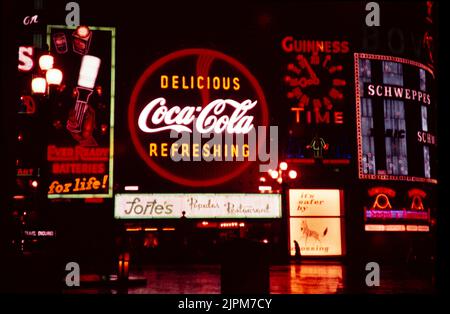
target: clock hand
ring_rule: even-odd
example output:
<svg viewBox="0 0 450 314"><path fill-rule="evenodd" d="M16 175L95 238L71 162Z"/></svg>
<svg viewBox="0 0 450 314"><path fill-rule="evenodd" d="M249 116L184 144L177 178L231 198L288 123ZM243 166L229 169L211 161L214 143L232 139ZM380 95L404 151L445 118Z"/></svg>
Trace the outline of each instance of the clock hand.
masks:
<svg viewBox="0 0 450 314"><path fill-rule="evenodd" d="M319 85L320 83L320 81L315 73L311 67L308 61L301 55L301 58L299 58L299 61L304 68L306 68L306 69L311 77L311 79L307 81L311 82L311 85Z"/></svg>

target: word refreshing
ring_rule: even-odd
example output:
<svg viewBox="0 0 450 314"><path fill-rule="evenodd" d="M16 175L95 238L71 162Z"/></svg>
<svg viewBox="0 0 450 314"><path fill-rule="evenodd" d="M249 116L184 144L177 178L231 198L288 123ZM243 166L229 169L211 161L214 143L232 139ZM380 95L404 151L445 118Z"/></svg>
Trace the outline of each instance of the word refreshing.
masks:
<svg viewBox="0 0 450 314"><path fill-rule="evenodd" d="M162 142L150 142L148 146L148 153L150 157L169 158L173 161L177 162L182 161L199 161L203 160L207 162L216 161L255 161L260 160L260 171L265 172L276 167L278 163L278 126L270 126L269 130L263 126L258 126L257 131L254 127L246 134L233 134L227 133L223 134L210 132L211 133L201 133L194 129L192 133L186 132L177 132L173 130L170 133L170 139L177 139L174 143ZM264 145L269 137L269 145ZM202 141L207 139L206 144Z"/></svg>

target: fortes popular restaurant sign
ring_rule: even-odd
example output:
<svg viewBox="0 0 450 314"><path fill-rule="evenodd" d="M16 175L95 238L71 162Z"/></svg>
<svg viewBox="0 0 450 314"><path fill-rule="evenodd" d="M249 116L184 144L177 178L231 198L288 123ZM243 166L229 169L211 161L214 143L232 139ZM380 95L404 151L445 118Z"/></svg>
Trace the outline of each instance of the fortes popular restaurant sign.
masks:
<svg viewBox="0 0 450 314"><path fill-rule="evenodd" d="M281 194L134 194L130 194L116 194L115 199L115 218L122 219L137 219L180 218L184 210L186 218L281 218Z"/></svg>
<svg viewBox="0 0 450 314"><path fill-rule="evenodd" d="M256 153L258 145L252 145L251 134L258 131L258 126L268 126L268 111L265 97L259 84L256 79L245 66L235 59L217 51L205 49L187 49L174 52L161 58L149 66L138 80L131 96L128 111L128 123L132 141L138 154L152 170L162 177L176 183L189 186L204 186L221 184L234 178L244 171L255 159L251 159Z"/></svg>

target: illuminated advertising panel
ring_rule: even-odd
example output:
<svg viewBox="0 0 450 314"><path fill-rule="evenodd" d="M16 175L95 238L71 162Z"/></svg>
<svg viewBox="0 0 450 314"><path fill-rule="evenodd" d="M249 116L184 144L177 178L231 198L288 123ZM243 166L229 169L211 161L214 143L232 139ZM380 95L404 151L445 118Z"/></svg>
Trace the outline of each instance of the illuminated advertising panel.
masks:
<svg viewBox="0 0 450 314"><path fill-rule="evenodd" d="M322 189L318 190L310 189L289 189L289 200L290 216L341 216L341 202L342 200L341 195L342 191L338 190L332 190Z"/></svg>
<svg viewBox="0 0 450 314"><path fill-rule="evenodd" d="M367 204L364 208L365 230L370 231L429 231L430 216L431 208L428 194L424 190L417 188L412 188L406 191L402 190L398 191L391 188L380 186L369 188L368 193L369 198Z"/></svg>
<svg viewBox="0 0 450 314"><path fill-rule="evenodd" d="M259 143L265 143L265 130L260 130L259 126L268 126L269 116L265 96L257 80L244 65L232 57L217 51L208 49L185 49L173 52L155 61L142 73L133 90L128 106L128 125L132 142L139 156L146 164L151 172L157 173L161 177L177 184L194 187L219 185L236 177L249 167L258 154Z"/></svg>
<svg viewBox="0 0 450 314"><path fill-rule="evenodd" d="M343 254L342 245L341 229L342 219L333 217L334 218L316 218L290 217L290 228L291 242L295 244L295 240L299 245L300 251L302 256L339 256ZM290 252L293 257L295 254L295 245L291 245Z"/></svg>
<svg viewBox="0 0 450 314"><path fill-rule="evenodd" d="M407 181L437 183L435 161L437 157L436 120L436 102L433 89L434 83L434 75L432 70L424 65L410 60L389 56L355 53L355 75L357 134L358 150L358 171L360 179Z"/></svg>
<svg viewBox="0 0 450 314"><path fill-rule="evenodd" d="M48 25L47 32L47 42L56 63L63 73L63 80L59 86L49 86L48 101L51 125L48 132L47 158L49 166L50 178L48 190L48 198L95 198L112 197L113 143L115 80L115 28L99 27L72 27L53 25Z"/></svg>
<svg viewBox="0 0 450 314"><path fill-rule="evenodd" d="M281 218L281 196L278 194L115 194L115 218L122 219L155 219L178 218L182 217L183 210L187 218Z"/></svg>
<svg viewBox="0 0 450 314"><path fill-rule="evenodd" d="M288 152L288 157L297 159L322 158L349 160L351 155L351 145L346 134L346 126L350 107L348 102L350 98L351 88L351 74L352 56L350 52L350 44L348 40L313 39L302 36L295 36L287 35L281 41L281 48L286 60L284 75L283 79L286 92L286 97L290 110Z"/></svg>
<svg viewBox="0 0 450 314"><path fill-rule="evenodd" d="M300 250L301 256L339 256L344 254L343 238L343 191L335 189L289 189L290 231L290 253L292 256L296 255L296 250Z"/></svg>

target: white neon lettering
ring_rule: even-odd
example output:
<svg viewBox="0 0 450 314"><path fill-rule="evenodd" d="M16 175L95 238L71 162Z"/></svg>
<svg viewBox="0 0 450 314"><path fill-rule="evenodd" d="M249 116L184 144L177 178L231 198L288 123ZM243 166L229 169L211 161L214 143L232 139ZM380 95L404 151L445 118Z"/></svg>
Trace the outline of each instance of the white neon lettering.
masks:
<svg viewBox="0 0 450 314"><path fill-rule="evenodd" d="M33 47L29 47L21 46L20 45L18 54L19 62L18 69L21 71L25 71L23 72L29 71L33 68L34 64L33 59L34 50Z"/></svg>
<svg viewBox="0 0 450 314"><path fill-rule="evenodd" d="M248 134L253 128L253 121L254 117L245 114L257 105L257 101L246 100L241 103L230 99L218 99L211 102L204 108L197 106L186 106L181 109L178 105L169 109L166 105L166 99L161 97L153 100L147 104L140 114L138 120L138 125L141 130L146 133L154 133L169 130L173 130L179 132L190 132L194 131L187 125L191 125L196 117L194 113L199 112L195 125L195 127L199 133L211 133L209 132L221 133L225 131L231 134ZM233 111L231 115L223 114L227 107L232 107ZM165 124L162 126L158 125Z"/></svg>

